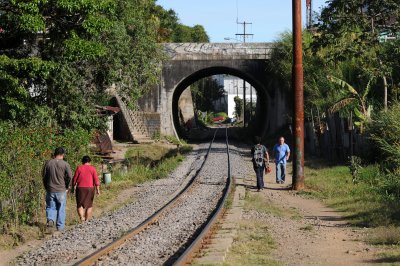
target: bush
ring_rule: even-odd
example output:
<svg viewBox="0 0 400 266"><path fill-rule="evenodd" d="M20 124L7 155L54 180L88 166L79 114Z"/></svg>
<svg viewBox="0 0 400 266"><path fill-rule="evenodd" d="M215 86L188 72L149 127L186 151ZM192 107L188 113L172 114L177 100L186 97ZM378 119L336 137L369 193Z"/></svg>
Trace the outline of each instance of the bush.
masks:
<svg viewBox="0 0 400 266"><path fill-rule="evenodd" d="M400 167L400 115L399 117L400 109L400 103L395 103L389 110L385 112L383 111L379 113L373 118L373 122L368 125L367 129L370 136L371 140L375 145L378 149L379 155L378 159L381 163L383 169L392 172L397 171Z"/></svg>
<svg viewBox="0 0 400 266"><path fill-rule="evenodd" d="M224 112L217 112L219 113L215 113L214 116L215 117L223 117L225 119L229 116Z"/></svg>
<svg viewBox="0 0 400 266"><path fill-rule="evenodd" d="M203 117L203 112L199 110L198 111L198 116L197 114L198 120L198 122L201 126L206 127L212 123L213 123L214 113L212 112L205 112L205 114Z"/></svg>
<svg viewBox="0 0 400 266"><path fill-rule="evenodd" d="M44 162L50 159L53 152L56 147L61 146L66 149L66 154L65 158L70 164L73 171L83 155L88 153L87 147L90 140L90 134L84 130L67 130L60 132L50 127L35 127L31 126L23 127L19 127L9 122L0 122L0 133L2 137L0 141L0 176L0 202L1 206L0 215L0 228L6 228L5 224L18 226L20 224L30 224L38 221L39 217L39 213L44 203L44 190L42 180L42 170Z"/></svg>
<svg viewBox="0 0 400 266"><path fill-rule="evenodd" d="M241 98L237 96L234 97L235 107L235 115L238 120L241 117L243 109L243 102Z"/></svg>
<svg viewBox="0 0 400 266"><path fill-rule="evenodd" d="M399 181L400 167L400 103L396 103L388 110L379 112L375 117L374 115L372 122L367 127L371 142L376 148L377 159L380 165L380 172L381 180L380 184L374 186L381 198L389 203L400 203L400 179Z"/></svg>

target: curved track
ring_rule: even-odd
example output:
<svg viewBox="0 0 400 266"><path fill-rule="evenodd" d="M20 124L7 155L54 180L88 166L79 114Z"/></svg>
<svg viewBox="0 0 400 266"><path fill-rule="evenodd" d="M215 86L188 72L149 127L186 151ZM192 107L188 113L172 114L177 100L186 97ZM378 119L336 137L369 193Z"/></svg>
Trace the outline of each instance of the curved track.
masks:
<svg viewBox="0 0 400 266"><path fill-rule="evenodd" d="M214 223L221 212L230 189L230 169L228 135L228 129L224 129L226 137L225 143L215 143L216 131L210 144L206 155L201 167L186 186L171 200L142 223L119 238L75 264L76 265L118 265L123 264L138 265L171 264L181 264L190 260L192 256L199 247L202 240Z"/></svg>

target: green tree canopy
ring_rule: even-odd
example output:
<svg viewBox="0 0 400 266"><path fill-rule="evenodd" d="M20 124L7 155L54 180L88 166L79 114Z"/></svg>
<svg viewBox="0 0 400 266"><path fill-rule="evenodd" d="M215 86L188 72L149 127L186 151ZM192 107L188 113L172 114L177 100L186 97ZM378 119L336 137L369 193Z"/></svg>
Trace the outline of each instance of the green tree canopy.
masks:
<svg viewBox="0 0 400 266"><path fill-rule="evenodd" d="M161 52L157 44L157 21L150 11L155 7L155 0L87 0L83 1L67 0L41 0L29 1L14 0L0 2L1 25L0 42L0 83L1 119L24 121L32 119L33 109L48 108L54 113L57 123L65 127L80 126L89 128L96 125L94 105L105 101L105 90L114 87L128 102L133 103L155 82L160 64Z"/></svg>
<svg viewBox="0 0 400 266"><path fill-rule="evenodd" d="M153 8L152 13L156 15L158 19L159 23L158 33L159 39L158 37L159 42L194 42L198 43L205 42L209 42L209 37L206 32L203 26L199 25L195 25L192 27L180 23L177 14L172 9L166 10L156 4Z"/></svg>
<svg viewBox="0 0 400 266"><path fill-rule="evenodd" d="M332 64L336 64L339 62L351 61L355 62L359 69L363 70L364 79L368 80L372 77L382 79L385 108L387 104L387 86L395 82L388 82L386 77L390 77L393 65L389 61L385 60L385 53L384 46L380 41L381 37L387 35L400 36L400 2L396 0L330 0L325 8L322 9L319 19L315 26L315 39L313 43L314 50L319 50L324 49L330 52L325 52L325 58Z"/></svg>

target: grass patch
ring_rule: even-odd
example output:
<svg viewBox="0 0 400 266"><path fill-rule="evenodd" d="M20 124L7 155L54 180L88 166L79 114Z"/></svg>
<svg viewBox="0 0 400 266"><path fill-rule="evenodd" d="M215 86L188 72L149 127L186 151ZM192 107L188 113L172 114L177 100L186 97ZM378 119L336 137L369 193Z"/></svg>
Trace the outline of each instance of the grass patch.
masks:
<svg viewBox="0 0 400 266"><path fill-rule="evenodd" d="M234 194L235 196L236 184L235 179L233 176L231 179L231 189L230 193L227 198L225 202L224 207L226 209L231 209L233 204Z"/></svg>
<svg viewBox="0 0 400 266"><path fill-rule="evenodd" d="M327 166L317 161L307 162L305 167L306 185L306 191L298 194L308 197L314 197L322 200L329 206L341 211L348 220L354 225L370 227L394 224L399 224L400 210L399 206L394 206L382 200L382 198L374 188L380 179L377 173L377 166L369 166L361 170L359 183L354 184L348 167L344 166Z"/></svg>
<svg viewBox="0 0 400 266"><path fill-rule="evenodd" d="M272 251L276 248L276 244L272 238L268 233L268 227L265 222L255 221L245 221L240 224L238 234L230 250L227 255L224 265L281 265L279 262L272 258L271 255Z"/></svg>
<svg viewBox="0 0 400 266"><path fill-rule="evenodd" d="M249 193L249 191L246 191L244 207L245 210L253 210L257 211L261 213L267 213L272 214L275 216L281 217L285 216L285 210L282 208L277 207L270 201L258 194Z"/></svg>
<svg viewBox="0 0 400 266"><path fill-rule="evenodd" d="M370 165L361 169L356 183L352 183L352 177L348 167L344 166L327 166L318 161L307 162L305 169L306 183L306 191L298 194L307 197L314 197L322 200L329 206L334 208L342 212L344 217L353 225L363 227L376 227L369 231L369 233L365 240L371 244L382 245L385 250L381 255L377 262L388 263L400 262L400 205L395 203L394 201L386 200L382 188L382 184L387 181L387 177L379 173L378 165ZM390 252L386 252L389 248Z"/></svg>
<svg viewBox="0 0 400 266"><path fill-rule="evenodd" d="M400 243L400 227L390 226L388 227L380 227L372 229L369 236L367 238L368 242L375 245L399 245Z"/></svg>
<svg viewBox="0 0 400 266"><path fill-rule="evenodd" d="M300 227L299 230L308 231L312 231L313 230L313 226L311 225L305 225L307 226Z"/></svg>
<svg viewBox="0 0 400 266"><path fill-rule="evenodd" d="M278 261L272 258L272 251L276 248L276 244L268 231L268 227L264 221L253 219L254 220L241 221L237 235L231 248L227 255L224 265L281 265ZM260 212L271 213L271 212L277 215L283 215L284 211L267 203L267 200L259 195L255 195L246 190L244 208L248 210L256 210Z"/></svg>
<svg viewBox="0 0 400 266"><path fill-rule="evenodd" d="M279 207L273 204L273 202L267 199L260 194L249 193L248 189L246 192L244 207L245 210L254 210L263 213L271 214L278 217L289 217L294 220L302 218L301 214L295 209L293 208L287 209Z"/></svg>
<svg viewBox="0 0 400 266"><path fill-rule="evenodd" d="M383 252L379 254L379 259L378 259L373 262L378 263L382 263L385 265L400 265L400 251L386 251L388 252Z"/></svg>
<svg viewBox="0 0 400 266"><path fill-rule="evenodd" d="M126 158L133 158L140 157L149 158L155 161L159 160L165 156L169 151L170 149L166 146L154 144L138 144L133 147L128 149L125 155Z"/></svg>

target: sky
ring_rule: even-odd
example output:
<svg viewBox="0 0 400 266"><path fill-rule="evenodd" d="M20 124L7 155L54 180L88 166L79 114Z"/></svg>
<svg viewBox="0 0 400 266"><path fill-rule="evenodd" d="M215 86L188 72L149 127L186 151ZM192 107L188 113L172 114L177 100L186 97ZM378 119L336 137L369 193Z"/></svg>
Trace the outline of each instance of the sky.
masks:
<svg viewBox="0 0 400 266"><path fill-rule="evenodd" d="M252 24L246 26L246 32L254 34L254 36L248 38L245 42L270 42L278 39L280 33L287 31L292 29L292 0L194 0L158 0L157 3L167 9L172 9L177 13L181 23L190 26L198 24L203 25L210 38L210 42L235 42L234 38L242 40L241 36L235 36L236 33L243 33L243 26L236 23L238 17L238 22L251 22ZM319 11L321 7L325 5L326 0L312 0L313 11ZM303 13L303 23L305 26L305 1L303 0L303 5L302 9ZM232 40L224 40L229 37Z"/></svg>

